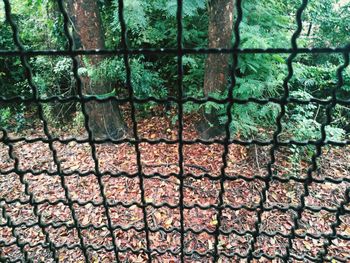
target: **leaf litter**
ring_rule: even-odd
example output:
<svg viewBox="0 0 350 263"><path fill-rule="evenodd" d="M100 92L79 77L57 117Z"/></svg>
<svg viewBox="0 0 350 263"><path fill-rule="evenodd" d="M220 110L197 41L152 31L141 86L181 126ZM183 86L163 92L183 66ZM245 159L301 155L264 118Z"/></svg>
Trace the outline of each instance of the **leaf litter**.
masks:
<svg viewBox="0 0 350 263"><path fill-rule="evenodd" d="M345 200L345 191L349 188L350 170L349 148L330 147L324 150L313 178L321 179L330 178L343 181L338 183L326 182L313 182L306 186L309 194L305 195L304 185L292 178L306 178L310 160L290 161L288 149L276 150L276 161L271 167L275 176L285 181L272 179L267 190L264 181L256 177L264 178L268 175L269 147L230 145L225 174L228 178L224 183L222 215L219 219L216 207L219 201L223 146L215 143L209 145L199 144L184 145L184 217L186 262L212 262L212 258L208 255L214 251L215 239L214 233L220 220L220 229L224 234L219 236L218 250L221 254L219 262L246 262L238 256L249 254L254 243L253 255L258 257L252 262L283 262L281 258L270 260L261 253L273 257L286 254L292 228L298 236L291 240L292 246L290 253L296 257L317 258L324 250L324 245L328 244L327 261L339 259L350 260L350 204L344 206L346 213L336 222L335 212ZM72 201L72 207L78 222L90 262L112 262L116 260L113 250L111 232L115 237L116 246L122 250L118 255L121 262L147 262L147 256L144 251L147 247L144 218L135 149L133 145L125 143L115 145L108 143L95 145L104 187L100 188L97 177L91 173L95 166L89 145L72 142L66 144L55 142L54 144L64 177L67 194L58 175L52 175L56 168L48 144L41 142L17 142L12 145L14 154L18 160L18 168L26 172L20 175L13 172L15 161L9 156L9 148L5 143L0 143L0 204L2 211L0 218L0 255L12 261L23 258L23 252L14 242L26 243L24 249L34 262L53 262L52 253L44 244L47 238L58 247L56 251L60 262L85 262L77 229L68 203ZM159 144L140 143L144 193L150 247L162 253L152 252L152 262L179 262L181 236L178 230L180 226L180 180L175 176L179 171L178 148L177 144ZM162 138L173 140L177 139L177 124L173 124L167 116L160 115L140 120L138 130L140 137L152 140ZM195 116L186 116L184 132L186 139L199 138L193 126ZM304 208L295 227L296 208L300 206L302 197L308 208ZM101 190L105 196L112 225L114 229L110 232ZM332 223L338 236L329 243L319 234L332 234ZM26 133L33 138L42 137L42 131ZM42 229L36 225L38 217L47 226ZM264 211L260 214L261 198L265 194L266 200L263 204ZM253 235L258 230L258 238L254 242ZM328 212L320 207L326 207L334 210ZM262 224L256 225L259 216ZM6 225L10 221L15 227ZM204 174L210 174L211 180ZM123 173L130 173L131 178ZM26 202L37 204L32 206Z"/></svg>

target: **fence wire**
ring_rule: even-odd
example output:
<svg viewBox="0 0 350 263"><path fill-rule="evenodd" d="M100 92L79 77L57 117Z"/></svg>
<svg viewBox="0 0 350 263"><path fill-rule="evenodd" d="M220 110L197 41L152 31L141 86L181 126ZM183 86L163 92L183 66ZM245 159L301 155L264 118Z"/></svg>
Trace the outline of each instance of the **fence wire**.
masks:
<svg viewBox="0 0 350 263"><path fill-rule="evenodd" d="M0 102L16 104L25 103L34 103L38 110L40 119L43 125L45 136L40 138L12 138L6 129L1 128L3 136L0 141L9 148L9 155L14 161L13 169L0 171L0 175L4 176L14 173L18 175L28 200L17 199L9 200L2 198L0 202L4 222L0 224L0 228L7 227L11 229L14 239L13 243L0 241L0 249L16 245L24 256L14 261L0 253L0 260L6 262L32 262L37 260L29 255L28 248L42 247L50 251L53 262L61 262L58 249L81 249L85 262L95 262L89 255L89 251L98 251L102 249L113 252L117 262L124 262L119 255L126 252L147 254L145 261L152 262L155 254L170 254L178 256L180 262L189 261L188 257L209 257L211 262L218 262L223 255L231 262L240 258L252 262L257 259L278 260L285 262L303 261L322 262L336 260L340 262L350 262L350 257L328 257L329 248L337 238L349 242L350 237L336 232L341 223L341 216L349 215L350 189L346 189L344 199L336 208L307 206L305 200L310 195L309 186L313 183L330 183L335 184L350 183L350 177L339 178L327 177L323 179L315 178L314 174L318 168L317 162L321 155L323 147L327 145L346 147L350 141L328 141L325 128L332 123L332 111L336 105L350 106L350 101L336 97L336 91L344 85L343 71L349 64L350 45L343 48L298 48L297 41L302 29L302 15L309 1L304 0L298 9L296 17L297 27L291 39L291 48L240 49L240 24L243 17L242 0L235 0L235 7L237 14L234 29L235 42L232 48L201 48L195 49L183 48L183 19L182 15L183 1L177 0L177 48L163 48L133 49L128 46L123 0L118 1L122 41L122 48L113 50L74 50L74 39L69 29L70 20L63 0L58 0L59 9L64 19L64 31L70 47L66 50L26 50L19 37L19 29L12 17L10 0L3 0L5 8L6 18L10 25L13 33L13 40L17 50L0 50L0 57L20 57L25 74L33 95L31 98L18 96L9 98L0 95ZM266 99L251 98L245 99L234 98L233 93L236 83L235 68L237 67L240 54L275 54L284 53L289 54L287 61L288 73L283 83L283 94L280 98L273 97ZM289 82L293 76L293 61L298 54L320 54L342 53L345 61L337 70L338 84L330 99L299 99L290 97ZM230 73L232 81L226 98L220 99L212 97L204 98L184 97L183 88L184 69L183 56L190 54L224 54L232 55L233 66ZM178 79L177 96L164 99L152 97L142 99L135 97L131 80L131 67L128 57L142 54L171 54L177 56L177 73ZM77 57L82 55L104 55L123 56L126 73L127 98L110 97L84 96L78 70L79 65ZM34 82L29 58L37 56L63 56L71 56L73 63L72 69L78 90L77 95L66 97L56 96L41 98ZM270 103L278 104L281 110L276 119L276 129L271 140L248 140L230 139L230 128L232 117L231 111L234 104L246 104L251 102L263 105ZM89 126L89 115L86 109L86 103L93 101L105 102L113 99L120 103L130 103L131 110L133 138L116 139L108 138L99 140L94 138ZM208 141L198 138L184 139L184 104L190 102L201 104L211 102L227 105L227 121L225 127L225 138ZM138 134L135 103L143 104L148 102L162 103L170 102L178 104L178 136L177 140L159 139L152 140L141 138ZM317 140L300 141L292 140L279 141L282 130L282 121L289 103L304 105L312 103L326 107L326 118L321 127L321 138ZM74 101L81 103L88 138L84 139L73 138L61 139L52 136L45 118L42 103L65 103ZM242 175L227 176L229 146L233 144L248 146L253 145L270 147L269 156L270 160L267 166L267 176L258 175L248 178ZM223 146L222 163L219 177L206 173L199 175L184 173L184 146L195 144L218 144ZM290 145L301 146L314 146L316 150L312 157L312 163L305 178L294 177L282 178L275 175L273 169L278 149ZM142 164L140 147L140 143L178 145L178 162L179 172L169 175L156 174L146 175ZM135 148L137 167L137 173L118 172L102 172L95 146L104 143L116 144L129 143ZM45 170L36 171L31 169L24 170L19 167L20 161L14 152L14 144L21 142L29 143L40 142L47 144L51 151L55 166L55 171ZM87 172L64 172L54 144L58 142L64 144L75 142L79 144L89 144L95 170ZM224 203L225 181L243 180L247 181L258 180L264 184L258 206L254 207L243 205L237 207ZM184 180L188 176L196 179L206 178L212 181L218 181L220 186L217 205L185 205L184 200ZM108 202L103 181L103 176L139 178L140 202L126 203L120 201L112 205ZM179 204L164 203L160 205L147 201L145 196L144 179L158 177L164 178L175 177L179 180ZM277 207L266 207L267 197L272 181L284 183L291 181L302 183L304 192L300 197L300 206ZM46 174L50 176L59 176L65 198L54 201L36 201L35 196L24 177L28 173L34 175ZM74 174L81 176L96 175L102 202L72 200L65 178ZM325 211L335 214L335 219L331 226L331 233L323 233L313 234L300 231L300 221L304 211L320 212ZM225 207L237 211L243 209L257 213L254 229L241 232L234 229L227 231L222 228L222 215ZM262 230L263 213L273 209L295 212L289 235L277 231L272 233ZM185 209L197 207L204 210L216 209L217 223L213 231L208 229L198 230L185 226ZM152 228L148 222L148 207L179 209L180 215L180 226L168 229L162 227ZM111 208L121 206L127 209L134 205L143 210L143 227L138 228L133 226L127 227L113 225L111 217ZM88 204L104 207L107 224L98 226L91 224L83 227L77 216L76 207ZM65 222L44 223L38 206L45 203L52 205L63 204L68 206L73 220L72 224ZM246 255L238 252L227 253L220 248L220 237L232 234L243 237L247 235L252 237ZM170 233L177 231L180 235L179 250L151 248L150 234L158 232ZM205 233L215 236L212 249L202 252L185 250L185 237L190 233L198 234ZM144 232L146 243L144 249L123 248L118 245L115 230L129 231L133 230L140 234ZM285 253L272 255L260 251L257 247L258 240L260 236L282 237L288 240ZM325 241L316 256L304 255L300 256L294 253L293 240L299 238L304 239L308 237ZM48 232L48 227L59 228L63 226L76 231L80 242L73 245L59 245L52 241ZM32 206L37 221L17 223L8 213L4 205L15 203ZM112 246L86 244L82 232L89 227L98 230L104 228L108 229ZM22 242L17 229L38 226L45 238L44 242L36 244Z"/></svg>

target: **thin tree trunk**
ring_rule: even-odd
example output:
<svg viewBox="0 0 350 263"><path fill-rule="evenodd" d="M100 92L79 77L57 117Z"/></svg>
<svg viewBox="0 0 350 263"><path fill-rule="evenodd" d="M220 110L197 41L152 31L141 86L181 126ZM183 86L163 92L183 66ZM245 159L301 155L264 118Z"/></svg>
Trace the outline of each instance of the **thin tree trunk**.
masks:
<svg viewBox="0 0 350 263"><path fill-rule="evenodd" d="M70 11L74 27L75 33L79 41L79 46L84 49L105 49L105 44L102 23L97 2L96 0L70 0L68 3L68 10ZM91 129L94 138L104 138L111 137L116 139L122 137L126 131L126 126L121 114L118 103L114 101L100 102L93 101L86 103L86 106L89 117L89 128ZM83 93L86 95L98 95L110 93L112 90L110 84L103 81L97 82L93 82L87 77L83 77ZM94 67L98 66L104 58L103 56L94 55L88 57L88 63ZM84 62L80 58L80 64L84 67Z"/></svg>
<svg viewBox="0 0 350 263"><path fill-rule="evenodd" d="M232 42L233 20L233 12L234 0L211 0L209 3L209 25L208 30L209 48L230 48ZM227 89L229 68L230 54L209 54L206 60L205 64L204 87L203 86L204 94L207 96L214 92L223 93ZM216 113L207 114L203 112L203 118L199 130L204 138L209 138L217 135L223 132Z"/></svg>

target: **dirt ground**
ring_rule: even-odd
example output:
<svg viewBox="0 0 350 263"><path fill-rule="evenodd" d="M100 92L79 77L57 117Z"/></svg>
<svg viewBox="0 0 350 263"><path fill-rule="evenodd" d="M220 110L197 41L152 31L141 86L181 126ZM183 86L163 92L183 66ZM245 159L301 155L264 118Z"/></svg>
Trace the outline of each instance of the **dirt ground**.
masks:
<svg viewBox="0 0 350 263"><path fill-rule="evenodd" d="M93 158L90 144L66 143L54 142L52 146L55 150L60 168L59 174L48 144L34 140L43 136L43 131L38 128L22 133L34 142L14 142L11 150L3 139L0 143L0 247L0 259L10 262L27 257L35 262L54 262L53 255L61 262L84 262L84 252L90 262L116 262L112 234L120 262L147 262L147 246L151 249L152 262L180 262L181 227L185 229L184 242L185 262L213 262L212 254L217 246L220 257L218 262L248 262L243 257L250 256L256 258L251 262L285 262L282 258L285 254L290 256L289 262L350 262L350 211L349 198L350 166L350 152L348 148L325 147L314 172L307 174L311 164L306 147L280 147L273 152L276 160L271 164L270 147L230 145L227 157L227 167L222 171L224 147L217 143L206 145L198 143L183 146L184 175L179 178L178 144L160 144L140 143L140 160L136 158L135 145L129 143L113 144L107 143L95 145L97 163ZM177 129L165 115L140 119L138 126L139 137L153 140L161 138L177 140ZM193 127L191 115L185 118L184 140L198 137ZM70 137L69 131L56 131L61 140ZM138 161L142 164L142 178L137 167ZM18 174L12 170L15 166L23 172ZM37 226L38 220L46 227ZM216 238L217 229L221 234ZM178 208L184 206L183 212Z"/></svg>

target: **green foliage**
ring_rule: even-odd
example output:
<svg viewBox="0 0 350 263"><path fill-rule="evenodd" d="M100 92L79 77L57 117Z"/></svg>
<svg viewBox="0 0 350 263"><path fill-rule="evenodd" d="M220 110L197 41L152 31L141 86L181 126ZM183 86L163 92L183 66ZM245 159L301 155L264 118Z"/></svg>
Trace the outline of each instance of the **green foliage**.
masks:
<svg viewBox="0 0 350 263"><path fill-rule="evenodd" d="M73 77L71 71L71 66L72 64L71 59L67 58L43 57L38 57L31 60L34 70L34 74L33 79L35 83L41 97L48 97L57 95L61 96L65 96L74 94L74 82ZM46 70L49 68L50 70Z"/></svg>
<svg viewBox="0 0 350 263"><path fill-rule="evenodd" d="M46 0L15 0L10 1L12 13L12 17L18 26L19 32L19 38L24 48L40 50L47 49L57 49L63 46L66 42L63 38L63 27L62 20L55 8L54 1ZM33 96L32 89L28 83L22 63L18 57L0 57L0 92L2 96L10 97L21 96L29 98ZM38 88L39 94L47 96L51 94L59 95L57 89L62 76L56 72L55 58L41 57L34 59L30 59L29 63L33 70L33 79ZM13 33L9 24L5 17L3 2L1 2L0 9L0 49L7 50L17 50L13 38ZM15 123L18 129L24 125L24 118L23 113L26 107L22 105L17 105L12 110Z"/></svg>
<svg viewBox="0 0 350 263"><path fill-rule="evenodd" d="M241 48L251 48L284 47L290 45L290 38L296 28L295 13L301 1L275 1L265 0L244 2L244 13L250 16L244 16L241 26ZM251 55L239 55L239 62L236 74L236 85L233 92L235 97L241 99L256 98L265 99L271 97L281 97L283 93L283 83L288 73L286 67L286 56L277 54L263 55L259 54ZM296 58L293 63L294 73L292 80L288 84L291 98L310 99L314 97L323 98L329 97L337 86L336 70L343 61L338 57L329 57L318 55L310 55ZM347 38L345 33L348 25L345 21L344 15L349 6L335 8L335 1L329 0L309 4L309 8L304 12L303 21L304 25L312 22L315 28L312 33L318 36L314 38L302 32L298 42L309 46L316 45L322 42L322 46L329 46L328 34L332 30L325 25L329 23L345 31L337 32L338 45ZM273 104L261 105L250 103L246 105L233 105L232 134L249 138L259 136L261 127L266 131L275 128L276 118L280 111L279 107ZM325 111L312 104L304 105L288 106L287 111L282 121L284 125L282 136L299 140L305 140L316 139L320 137L320 126L325 120L324 115ZM338 121L327 128L328 139L339 140L344 139L344 131L340 128L345 126L344 119L344 109L342 113L338 110L336 117ZM348 84L337 91L337 95L342 98L349 98ZM331 15L333 18L339 15L343 20L330 21L324 23L325 18ZM348 73L344 72L344 78L348 80ZM221 109L220 115L225 114ZM224 122L227 118L221 118Z"/></svg>
<svg viewBox="0 0 350 263"><path fill-rule="evenodd" d="M68 97L76 94L75 80L71 71L72 63L71 59L66 57L43 57L39 56L31 59L30 63L33 69L33 81L38 91L38 95L42 98L48 98L53 96ZM48 103L42 104L45 117L51 125L59 126L71 119L76 109L76 103L74 102L62 103L54 102L52 103Z"/></svg>
<svg viewBox="0 0 350 263"><path fill-rule="evenodd" d="M12 116L11 111L9 107L5 107L5 108L0 109L0 126L6 128L9 126L9 121L11 117Z"/></svg>
<svg viewBox="0 0 350 263"><path fill-rule="evenodd" d="M7 129L11 129L17 132L25 126L25 120L23 112L24 109L23 105L18 105L17 109L13 107L6 107L0 108L0 127ZM20 111L15 112L15 110L19 110Z"/></svg>
<svg viewBox="0 0 350 263"><path fill-rule="evenodd" d="M266 0L264 1L245 1L243 7L244 13L249 15L244 17L240 25L241 33L240 48L259 48L282 47L286 45L292 33L289 28L289 24L292 18L285 10L292 9L290 5L285 1L278 2ZM280 97L283 91L283 81L287 74L285 62L286 56L278 54L244 54L239 56L238 64L235 76L236 84L233 90L233 97L240 99L246 99L251 98L266 99L270 97ZM276 118L279 113L279 108L276 104L270 103L265 105L261 105L254 103L243 104L234 104L232 108L232 120L230 128L233 136L239 136L249 138L257 136L261 134L271 134L270 129L274 129ZM226 111L226 106L216 108L220 121L223 125L227 120ZM220 97L225 97L227 93L223 93ZM214 108L210 104L205 107ZM261 129L265 130L265 133L261 133ZM218 94L210 94L212 97Z"/></svg>
<svg viewBox="0 0 350 263"><path fill-rule="evenodd" d="M164 98L167 94L167 90L163 85L163 80L160 78L158 73L149 69L151 67L151 63L143 61L142 57L138 57L136 58L131 58L129 62L131 69L131 84L134 91L134 95L139 98L145 98L152 96L160 98ZM96 67L87 69L87 74L91 79L95 83L103 82L111 84L116 83L117 95L125 96L127 92L126 89L126 72L123 59L119 58L113 59L106 59ZM99 95L97 94L88 94L91 95Z"/></svg>
<svg viewBox="0 0 350 263"><path fill-rule="evenodd" d="M183 82L184 96L196 97L200 97L204 95L203 88L203 84L204 60L203 56L198 56L194 57L190 56L184 56L183 59L183 63L184 73Z"/></svg>
<svg viewBox="0 0 350 263"><path fill-rule="evenodd" d="M196 15L199 9L204 9L206 6L206 1L204 0L187 0L183 1L183 16L192 16ZM177 0L163 1L165 0L161 1L158 1L157 7L161 10L164 10L167 14L169 16L176 16L177 6Z"/></svg>
<svg viewBox="0 0 350 263"><path fill-rule="evenodd" d="M27 95L27 93L19 83L24 82L24 71L19 58L17 57L0 57L0 91L1 95L8 97L12 97L20 95ZM4 22L0 20L0 49L7 50L15 49L13 42L12 33L9 25ZM7 87L13 87L10 89Z"/></svg>
<svg viewBox="0 0 350 263"><path fill-rule="evenodd" d="M322 36L312 40L314 46L332 46L334 47L343 46L350 43L347 34L344 32L349 32L350 28L349 19L350 8L350 4L348 1L332 0L328 0L326 1L312 1L308 9L307 15L309 20L312 25L311 31L315 31L312 34Z"/></svg>
<svg viewBox="0 0 350 263"><path fill-rule="evenodd" d="M315 104L311 104L301 105L300 104L294 105L288 105L287 109L284 133L281 134L287 138L292 138L299 141L311 140L315 140L319 139L320 135L320 124L316 121L317 107ZM307 100L313 97L305 91L296 91L291 93L291 96L295 98Z"/></svg>

